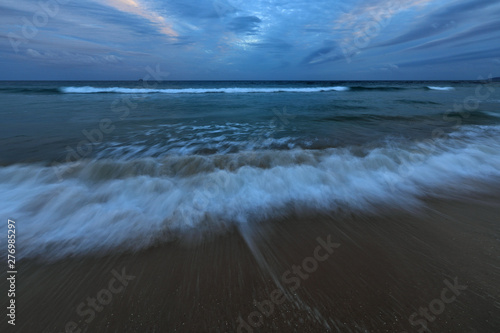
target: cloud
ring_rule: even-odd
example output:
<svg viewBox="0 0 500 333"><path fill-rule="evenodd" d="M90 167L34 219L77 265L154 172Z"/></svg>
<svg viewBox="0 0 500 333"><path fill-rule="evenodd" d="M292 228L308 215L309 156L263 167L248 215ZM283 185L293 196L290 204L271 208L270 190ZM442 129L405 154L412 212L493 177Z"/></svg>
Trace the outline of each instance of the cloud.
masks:
<svg viewBox="0 0 500 333"><path fill-rule="evenodd" d="M389 21L394 15L417 6L422 7L433 0L375 0L373 1L361 1L352 9L346 12L337 19L335 20L333 30L346 30L355 34L362 30L365 26L374 21L378 22L385 21Z"/></svg>
<svg viewBox="0 0 500 333"><path fill-rule="evenodd" d="M263 21L255 16L245 16L243 17L238 17L233 19L228 25L228 30L238 33L244 33L247 35L253 35L257 34L259 28L259 24Z"/></svg>
<svg viewBox="0 0 500 333"><path fill-rule="evenodd" d="M96 55L87 54L64 51L54 52L53 51L45 52L29 48L26 51L26 55L37 60L40 60L47 64L68 64L75 65L110 64L116 64L121 62L122 58L112 54Z"/></svg>
<svg viewBox="0 0 500 333"><path fill-rule="evenodd" d="M500 2L490 0L340 0L334 3L330 0L257 0L253 1L235 0L97 0L68 3L60 6L59 12L38 29L36 35L21 41L18 54L13 50L8 33L23 36L23 26L40 8L37 0L20 0L1 3L0 8L0 57L4 60L0 65L0 74L22 72L25 79L44 78L50 72L53 77L69 77L73 73L81 73L86 78L110 79L111 73L120 78L136 77L138 72L148 65L159 63L172 74L172 79L255 79L326 79L333 76L338 79L363 79L360 73L368 77L396 79L409 73L438 78L456 71L475 77L477 69L461 65L479 59L489 59L500 38ZM439 63L427 72L420 68ZM81 69L70 72L72 64ZM357 61L348 61L355 56ZM50 66L49 72L43 66Z"/></svg>
<svg viewBox="0 0 500 333"><path fill-rule="evenodd" d="M398 71L400 67L394 64L385 64L380 66L372 67L371 70L376 71Z"/></svg>
<svg viewBox="0 0 500 333"><path fill-rule="evenodd" d="M230 3L226 0L214 0L212 4L217 17L223 17L236 13L238 10L234 5Z"/></svg>
<svg viewBox="0 0 500 333"><path fill-rule="evenodd" d="M37 51L32 49L27 49L26 54L30 56L35 58L39 58L44 57L40 54L41 53Z"/></svg>
<svg viewBox="0 0 500 333"><path fill-rule="evenodd" d="M463 41L469 38L473 38L475 42L479 36L487 34L491 34L500 31L500 21L495 21L489 23L474 27L465 31L458 33L454 35L429 42L413 47L407 50L421 50L436 47L442 47L448 44L451 44L458 41Z"/></svg>
<svg viewBox="0 0 500 333"><path fill-rule="evenodd" d="M369 43L381 33L383 28L388 24L392 17L401 12L417 6L421 7L433 0L375 0L373 1L363 1L350 10L346 11L335 20L332 29L340 37L337 39L338 47L323 47L313 52L304 59L303 63L312 64L318 64L346 59L350 59L361 52Z"/></svg>
<svg viewBox="0 0 500 333"><path fill-rule="evenodd" d="M144 3L139 0L93 0L103 4L107 5L123 12L139 16L147 20L153 24L158 27L159 31L163 34L169 37L177 37L178 33L173 29L173 24L164 17L157 12L151 9Z"/></svg>
<svg viewBox="0 0 500 333"><path fill-rule="evenodd" d="M451 29L457 28L457 26L471 20L475 20L475 17L480 17L484 18L484 12L478 12L496 3L490 0L470 0L465 2L461 1L457 1L450 6L445 6L428 15L418 23L414 25L412 29L401 35L388 41L376 45L373 47L383 47L392 46L437 35Z"/></svg>
<svg viewBox="0 0 500 333"><path fill-rule="evenodd" d="M268 38L264 40L259 42L253 43L252 44L254 47L266 49L284 50L288 50L294 47L293 46L293 45L281 39L277 38Z"/></svg>
<svg viewBox="0 0 500 333"><path fill-rule="evenodd" d="M328 62L332 62L344 59L345 55L343 54L341 49L336 42L328 41L324 41L324 46L312 52L304 58L301 62L301 64L306 65L316 65L323 64Z"/></svg>
<svg viewBox="0 0 500 333"><path fill-rule="evenodd" d="M494 49L481 50L477 50L469 52L465 52L460 54L448 55L444 56L425 59L416 60L404 62L399 64L400 67L413 67L431 65L438 65L456 62L475 61L485 59L495 59L500 52L500 48L492 48Z"/></svg>

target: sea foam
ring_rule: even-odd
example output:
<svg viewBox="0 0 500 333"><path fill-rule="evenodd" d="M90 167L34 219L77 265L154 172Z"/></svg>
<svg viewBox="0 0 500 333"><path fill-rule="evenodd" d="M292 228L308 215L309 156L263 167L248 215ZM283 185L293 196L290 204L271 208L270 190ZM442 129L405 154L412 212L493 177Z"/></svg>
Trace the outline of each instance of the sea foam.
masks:
<svg viewBox="0 0 500 333"><path fill-rule="evenodd" d="M500 127L464 126L461 130L444 139L373 147L361 154L350 148L335 148L320 150L247 151L235 154L175 156L160 158L141 158L127 161L107 160L89 160L65 164L57 168L40 165L13 165L0 168L1 215L19 221L20 255L26 257L44 256L53 258L114 250L138 250L170 239L175 235L195 230L199 232L216 230L234 224L252 224L292 213L297 209L307 209L323 212L334 212L339 209L363 212L375 211L379 207L389 206L405 209L419 205L421 197L450 192L455 194L474 189L471 185L476 181L494 181L500 178ZM64 174L64 181L59 182L56 173Z"/></svg>
<svg viewBox="0 0 500 333"><path fill-rule="evenodd" d="M445 87L431 86L426 87L431 90L435 90L446 91L454 90L454 88L452 87Z"/></svg>

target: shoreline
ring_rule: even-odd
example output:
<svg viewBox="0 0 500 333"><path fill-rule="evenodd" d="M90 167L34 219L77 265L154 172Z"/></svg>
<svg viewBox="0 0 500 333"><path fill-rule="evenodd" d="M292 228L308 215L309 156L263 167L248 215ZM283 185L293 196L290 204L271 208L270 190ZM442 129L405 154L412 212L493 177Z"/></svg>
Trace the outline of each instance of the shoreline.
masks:
<svg viewBox="0 0 500 333"><path fill-rule="evenodd" d="M418 332L424 319L432 332L495 332L500 325L500 307L495 296L500 294L499 275L499 255L498 194L464 201L460 199L432 199L418 212L391 211L368 215L346 213L298 216L284 218L243 229L234 228L222 234L200 239L180 240L133 254L113 254L97 257L68 258L52 263L27 260L19 263L16 329L20 332L79 332L130 332L135 331L158 332L265 332L276 331L311 332ZM452 302L445 304L439 315L416 315L411 326L409 318L421 308L440 310L440 294L450 283L466 287ZM326 241L328 235L339 245L327 259L314 265L310 259L318 246L318 236ZM280 289L286 298L281 304L268 305ZM132 277L120 290L117 275ZM302 263L311 273L294 271ZM100 299L107 304L93 305L89 298ZM454 294L444 292L448 301ZM291 271L285 282L282 275Z"/></svg>

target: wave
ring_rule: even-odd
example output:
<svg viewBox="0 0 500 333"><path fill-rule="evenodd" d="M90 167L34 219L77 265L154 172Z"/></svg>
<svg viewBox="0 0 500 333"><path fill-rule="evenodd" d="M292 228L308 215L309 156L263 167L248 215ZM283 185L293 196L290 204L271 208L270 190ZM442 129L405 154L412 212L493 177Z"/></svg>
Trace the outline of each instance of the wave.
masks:
<svg viewBox="0 0 500 333"><path fill-rule="evenodd" d="M40 94L99 94L106 93L129 94L193 94L226 93L238 94L249 93L303 93L326 92L341 92L350 91L354 92L367 91L399 91L411 89L423 89L419 87L374 86L334 86L312 87L279 87L257 88L236 87L218 88L165 88L157 89L137 88L115 87L72 86L55 88L49 87L8 87L0 88L0 93ZM427 90L439 90L446 91L455 89L452 87L441 87L427 86L422 88Z"/></svg>
<svg viewBox="0 0 500 333"><path fill-rule="evenodd" d="M302 92L306 93L315 92L342 91L350 90L349 88L344 86L304 88L282 88L278 87L272 88L244 88L240 87L228 88L194 88L172 89L157 89L135 88L126 88L118 87L100 88L88 86L83 87L64 87L60 88L63 93L83 94L102 93L138 94L149 94L153 93L172 94L194 94L217 93L269 93L292 92Z"/></svg>
<svg viewBox="0 0 500 333"><path fill-rule="evenodd" d="M425 87L430 90L431 90L448 91L453 90L456 88L450 87L446 87L430 86Z"/></svg>
<svg viewBox="0 0 500 333"><path fill-rule="evenodd" d="M307 149L322 149L342 146L338 139L341 135L329 137L319 136L301 131L293 126L285 132L281 131L279 127L272 126L267 122L243 123L207 124L202 126L186 123L165 124L161 126L129 132L126 138L118 139L104 143L96 148L95 158L103 159L108 158L126 160L147 157L162 157L170 155L182 155L201 154L201 155L234 153L251 150L289 150L298 148ZM437 124L448 127L447 132L451 132L450 124L454 124L460 115L458 113L446 115L438 112L425 114L397 114L391 115L366 112L343 112L345 113L307 116L302 116L302 121L306 123L318 123L323 126L345 124L344 128L355 126L375 126L375 131L380 131L379 124L415 129L419 126L430 134ZM478 110L467 114L467 121L469 125L477 125L497 123L500 114ZM380 136L378 140L382 139L382 133L378 132Z"/></svg>
<svg viewBox="0 0 500 333"><path fill-rule="evenodd" d="M196 94L219 93L231 93L235 94L252 93L283 93L290 92L303 93L326 92L337 91L335 92L354 91L399 91L411 89L423 89L420 87L412 88L389 86L344 86L322 87L311 87L289 88L281 87L259 88L246 88L242 87L224 88L189 88L167 89L126 88L120 87L96 87L87 86L83 87L60 87L61 93L74 94L116 93L123 94ZM441 90L443 91L454 90L454 87L436 87L430 86L423 88L427 90Z"/></svg>
<svg viewBox="0 0 500 333"><path fill-rule="evenodd" d="M446 191L456 193L473 189L474 181L492 181L500 178L500 126L463 126L461 130L448 137L430 142L389 143L375 148L333 148L322 150L304 150L245 152L235 154L200 156L169 156L162 158L141 158L127 161L109 160L89 160L52 167L32 164L14 165L0 168L1 215L19 221L19 231L23 236L19 252L25 257L59 258L67 256L143 249L193 230L209 233L234 224L252 223L290 214L303 209L331 212L339 209L366 212L385 206L410 209L419 205L421 197ZM59 182L57 174L64 174L64 181Z"/></svg>
<svg viewBox="0 0 500 333"><path fill-rule="evenodd" d="M419 90L423 89L428 90L433 90L448 91L453 90L456 88L450 87L439 87L435 86L415 87L407 87L385 86L351 86L348 90L355 91L392 91L415 90Z"/></svg>

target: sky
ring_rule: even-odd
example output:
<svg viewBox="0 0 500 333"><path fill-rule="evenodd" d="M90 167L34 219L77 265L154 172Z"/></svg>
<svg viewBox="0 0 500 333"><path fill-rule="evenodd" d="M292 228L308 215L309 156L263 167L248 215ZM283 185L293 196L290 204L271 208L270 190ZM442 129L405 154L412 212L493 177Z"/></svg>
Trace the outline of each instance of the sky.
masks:
<svg viewBox="0 0 500 333"><path fill-rule="evenodd" d="M500 1L496 0L216 0L18 0L14 1L0 0L0 80L135 80L145 77L148 68L158 68L172 80L405 80L475 79L500 75Z"/></svg>

